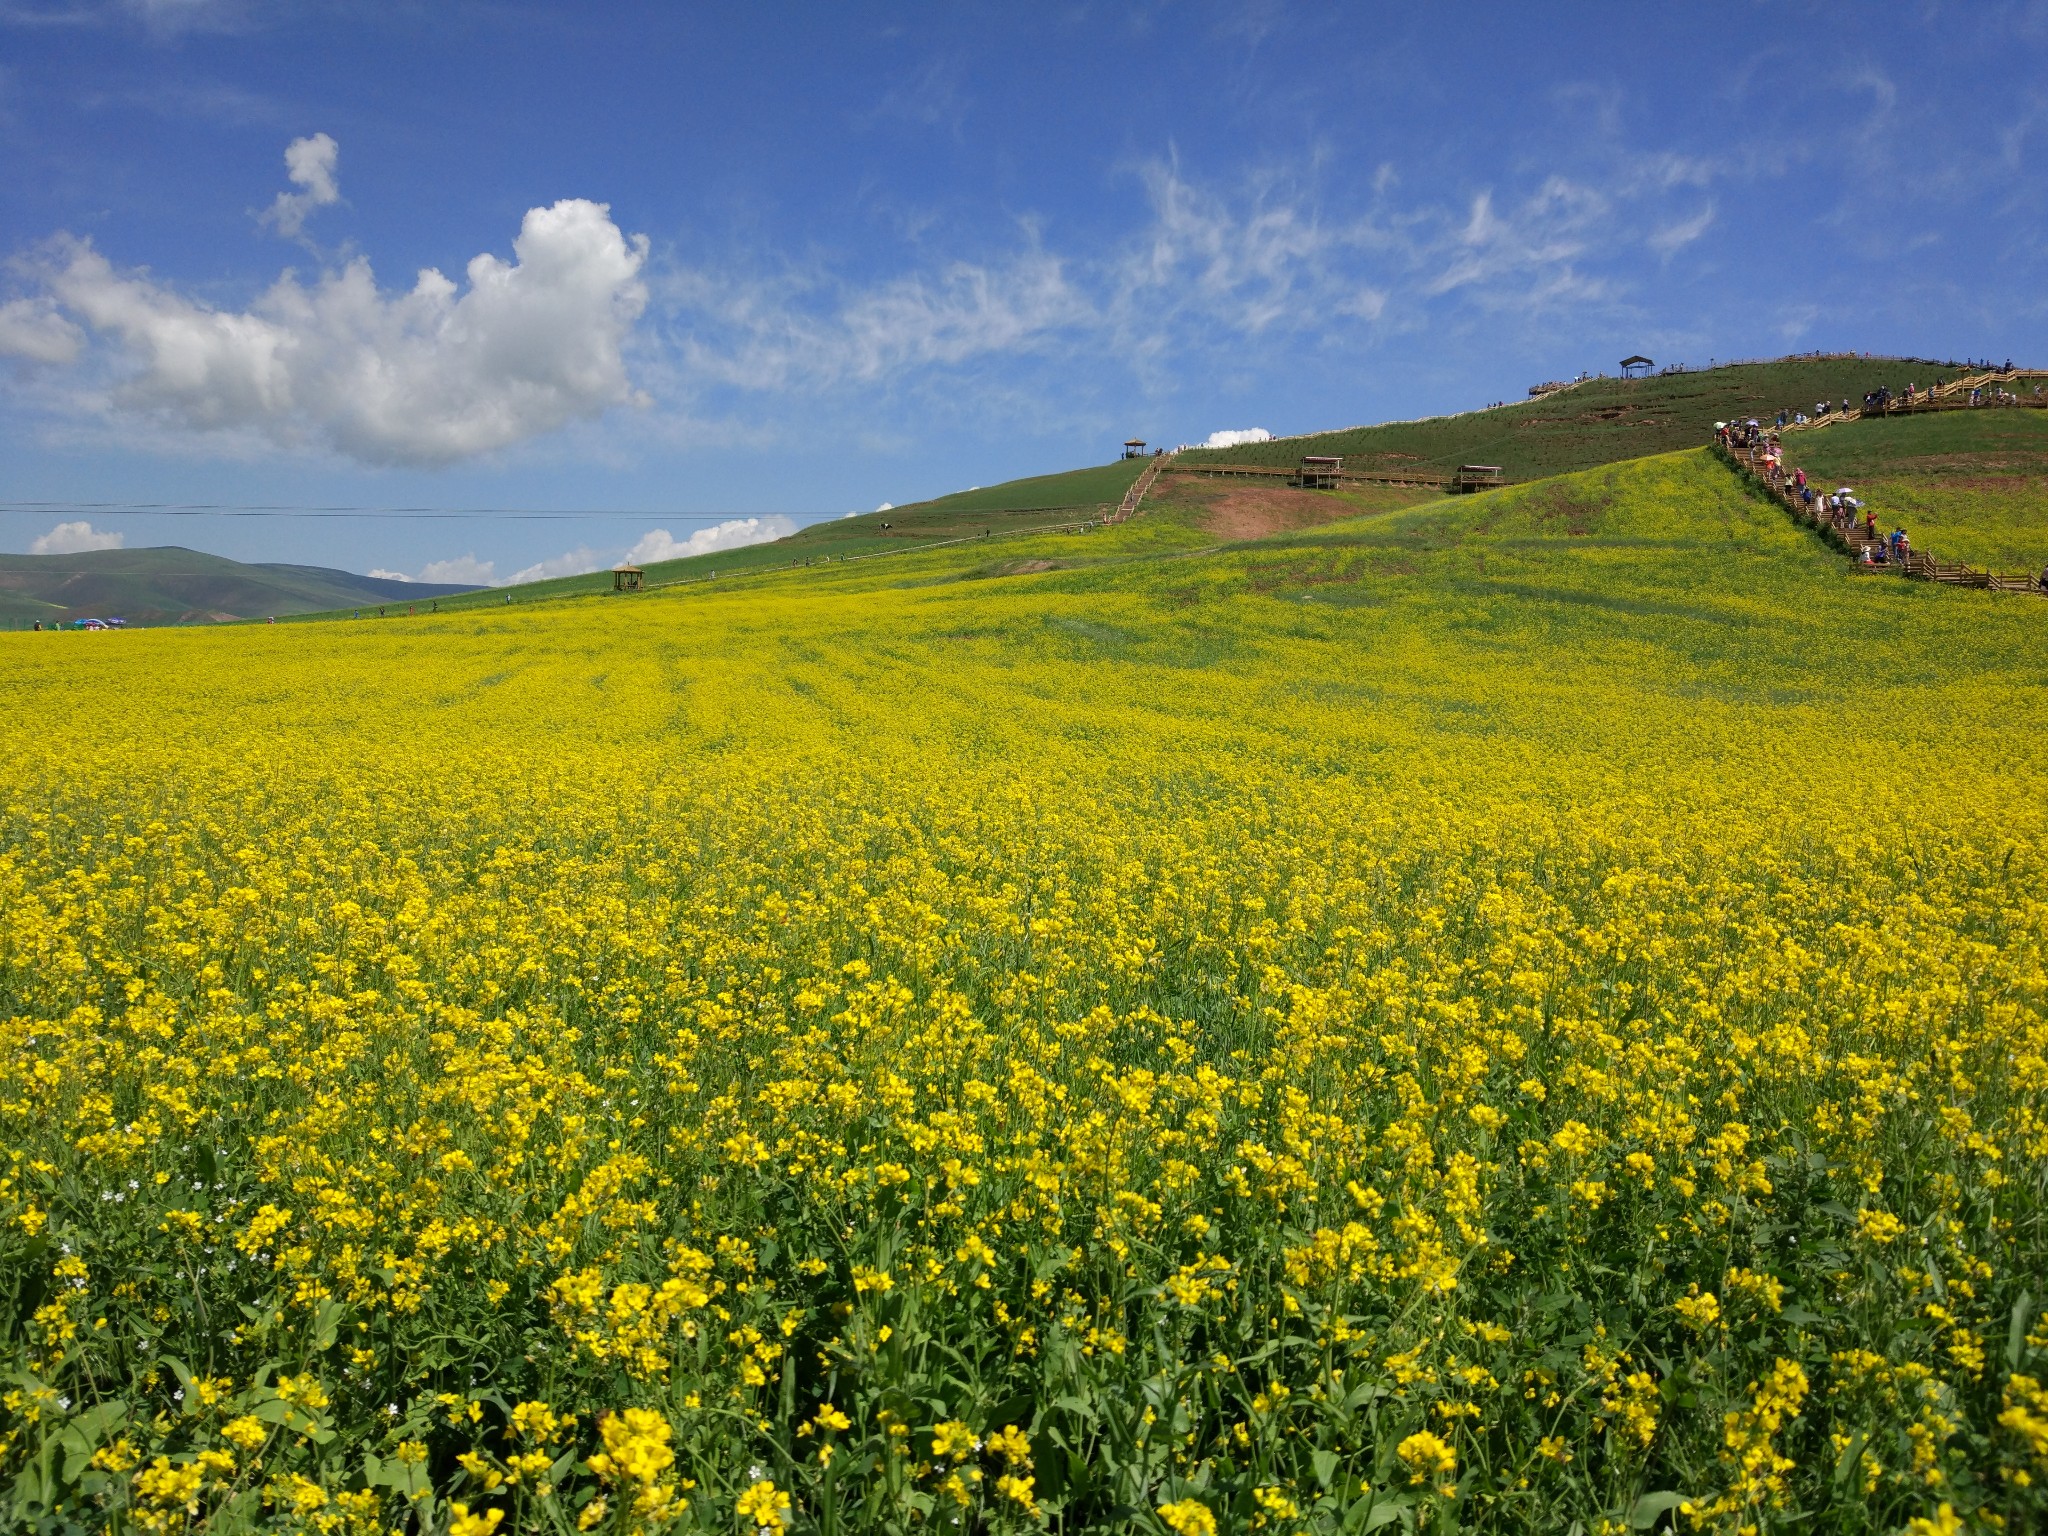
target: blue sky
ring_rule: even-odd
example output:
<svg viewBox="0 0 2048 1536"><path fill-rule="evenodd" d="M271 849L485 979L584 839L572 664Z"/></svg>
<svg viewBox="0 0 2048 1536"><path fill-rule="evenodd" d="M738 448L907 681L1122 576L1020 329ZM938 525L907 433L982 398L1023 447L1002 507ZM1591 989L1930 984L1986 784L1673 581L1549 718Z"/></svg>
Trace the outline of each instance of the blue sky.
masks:
<svg viewBox="0 0 2048 1536"><path fill-rule="evenodd" d="M0 511L0 549L176 542L238 557L494 579L756 536L808 520L1109 458L1129 434L1167 445L1252 426L1283 433L1467 408L1636 352L1693 363L1821 348L2048 361L2048 4L1290 6L1285 4L810 6L218 0L0 0L0 502L618 510L598 520L280 519Z"/></svg>

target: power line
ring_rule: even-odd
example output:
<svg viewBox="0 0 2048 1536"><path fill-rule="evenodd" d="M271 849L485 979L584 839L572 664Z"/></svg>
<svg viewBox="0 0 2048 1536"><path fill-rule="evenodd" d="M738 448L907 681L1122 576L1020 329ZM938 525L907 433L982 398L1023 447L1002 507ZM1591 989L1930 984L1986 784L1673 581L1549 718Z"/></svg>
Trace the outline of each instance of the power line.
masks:
<svg viewBox="0 0 2048 1536"><path fill-rule="evenodd" d="M253 504L51 501L0 501L0 511L36 515L88 514L93 515L263 517L333 519L532 520L657 520L666 522L711 524L787 514L691 514L625 509L566 509L310 506Z"/></svg>

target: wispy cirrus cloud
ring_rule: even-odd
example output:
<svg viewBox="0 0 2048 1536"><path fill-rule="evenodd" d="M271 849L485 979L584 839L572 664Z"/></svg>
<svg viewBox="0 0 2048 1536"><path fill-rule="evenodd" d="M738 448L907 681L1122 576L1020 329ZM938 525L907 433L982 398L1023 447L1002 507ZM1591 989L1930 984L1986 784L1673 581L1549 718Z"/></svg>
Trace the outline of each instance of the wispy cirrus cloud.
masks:
<svg viewBox="0 0 2048 1536"><path fill-rule="evenodd" d="M1028 350L1052 335L1087 323L1090 306L1058 257L1028 245L1022 252L985 262L957 261L864 286L836 279L826 272L789 270L769 277L702 267L675 269L656 279L656 294L668 317L667 336L682 374L699 382L758 392L867 385L917 369L960 365L988 355Z"/></svg>
<svg viewBox="0 0 2048 1536"><path fill-rule="evenodd" d="M28 28L136 28L165 41L191 33L233 33L246 31L260 24L263 17L251 0L39 0L0 0L0 24Z"/></svg>
<svg viewBox="0 0 2048 1536"><path fill-rule="evenodd" d="M953 385L994 359L1081 359L1163 378L1207 353L1303 335L1368 343L1383 329L1422 330L1462 312L1531 314L1615 305L1626 291L1628 265L1670 260L1713 225L1715 205L1697 200L1715 174L1706 162L1672 152L1615 156L1602 177L1548 174L1521 188L1481 186L1458 201L1405 194L1398 167L1383 163L1358 196L1339 198L1318 187L1313 169L1269 169L1224 186L1191 177L1172 156L1133 166L1145 217L1105 248L1061 251L1027 223L1012 250L858 283L820 266L761 272L759 262L672 264L650 278L673 390L682 397L710 393L818 398L879 387L926 389L947 409L961 405ZM971 394L986 405L1004 385L977 375Z"/></svg>
<svg viewBox="0 0 2048 1536"><path fill-rule="evenodd" d="M1146 217L1108 248L1060 252L1027 223L1013 249L861 283L819 266L762 271L759 261L669 263L650 275L664 370L674 394L824 397L881 387L927 389L949 408L961 404L952 385L995 359L1096 360L1140 372L1172 368L1220 347L1305 333L1368 338L1381 326L1425 327L1449 308L1489 310L1609 303L1617 285L1588 262L1627 253L1667 256L1698 235L1662 212L1675 192L1698 185L1699 167L1674 157L1660 165L1627 167L1625 184L1608 190L1555 174L1513 197L1482 187L1461 204L1402 199L1397 169L1382 165L1362 205L1328 200L1303 173L1267 172L1225 188L1191 179L1171 158L1137 166ZM977 375L972 395L987 406L1006 385Z"/></svg>
<svg viewBox="0 0 2048 1536"><path fill-rule="evenodd" d="M1714 222L1717 211L1714 203L1710 202L1692 217L1661 226L1651 232L1646 242L1651 251L1667 258L1701 237Z"/></svg>

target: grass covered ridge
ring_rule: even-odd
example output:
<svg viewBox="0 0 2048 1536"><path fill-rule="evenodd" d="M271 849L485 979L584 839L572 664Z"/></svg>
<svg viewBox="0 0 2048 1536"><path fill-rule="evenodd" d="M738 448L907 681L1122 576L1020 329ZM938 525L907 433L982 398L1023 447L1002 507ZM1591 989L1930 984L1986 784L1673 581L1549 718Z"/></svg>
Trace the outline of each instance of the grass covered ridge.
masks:
<svg viewBox="0 0 2048 1536"><path fill-rule="evenodd" d="M741 575L797 565L898 552L926 544L999 534L1007 536L1043 525L1096 518L1117 505L1145 465L1134 460L1017 480L877 512L814 523L781 540L647 565L644 579L657 583L705 578L712 574ZM609 570L524 584L514 590L517 603L611 591L613 576ZM505 604L505 591L494 590L439 602L443 611L454 611Z"/></svg>
<svg viewBox="0 0 2048 1536"><path fill-rule="evenodd" d="M1900 389L1911 378L1923 384L1957 371L1900 359L1827 357L1744 364L1634 380L1596 379L1541 399L1512 401L1498 408L1422 420L1352 428L1187 455L1186 462L1217 461L1294 466L1304 454L1339 454L1352 469L1424 468L1450 472L1463 463L1499 464L1511 480L1527 481L1696 446L1710 437L1714 421L1773 416L1779 409L1811 411L1819 399L1855 399L1884 383Z"/></svg>

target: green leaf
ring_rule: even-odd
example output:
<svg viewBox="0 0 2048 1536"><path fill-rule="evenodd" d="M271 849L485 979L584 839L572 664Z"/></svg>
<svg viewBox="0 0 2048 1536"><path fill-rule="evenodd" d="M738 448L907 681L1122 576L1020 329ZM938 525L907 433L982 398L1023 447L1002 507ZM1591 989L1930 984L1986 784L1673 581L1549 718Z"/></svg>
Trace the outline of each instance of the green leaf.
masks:
<svg viewBox="0 0 2048 1536"><path fill-rule="evenodd" d="M1636 1501L1629 1517L1630 1527L1637 1530L1647 1530L1653 1527L1661 1516L1676 1509L1687 1501L1685 1495L1669 1491L1660 1491L1644 1495Z"/></svg>
<svg viewBox="0 0 2048 1536"><path fill-rule="evenodd" d="M1345 1512L1342 1529L1348 1532L1362 1533L1372 1531L1400 1517L1402 1512L1413 1500L1407 1496L1392 1494L1376 1495L1367 1487Z"/></svg>
<svg viewBox="0 0 2048 1536"><path fill-rule="evenodd" d="M1334 1451L1324 1449L1313 1451L1311 1459L1319 1486L1326 1489L1330 1486L1332 1478L1340 1462L1340 1456Z"/></svg>
<svg viewBox="0 0 2048 1536"><path fill-rule="evenodd" d="M344 1304L331 1297L321 1299L315 1315L313 1347L315 1352L322 1353L332 1348L336 1341L339 1325L345 1310Z"/></svg>
<svg viewBox="0 0 2048 1536"><path fill-rule="evenodd" d="M121 1421L127 1413L127 1402L116 1399L101 1403L71 1418L55 1438L63 1453L61 1480L65 1485L76 1482L89 1464L109 1428Z"/></svg>
<svg viewBox="0 0 2048 1536"><path fill-rule="evenodd" d="M1850 1478L1858 1463L1867 1440L1867 1433L1859 1430L1846 1444L1838 1458L1833 1475L1833 1483L1839 1495L1847 1486Z"/></svg>
<svg viewBox="0 0 2048 1536"><path fill-rule="evenodd" d="M161 1358L163 1364L171 1369L185 1394L184 1406L187 1413L199 1412L194 1393L194 1379L189 1367L180 1358L173 1355L165 1354Z"/></svg>
<svg viewBox="0 0 2048 1536"><path fill-rule="evenodd" d="M2009 1326L2006 1354L2009 1370L2017 1370L2024 1360L2026 1333L2032 1300L2031 1293L2023 1291L2013 1306Z"/></svg>

